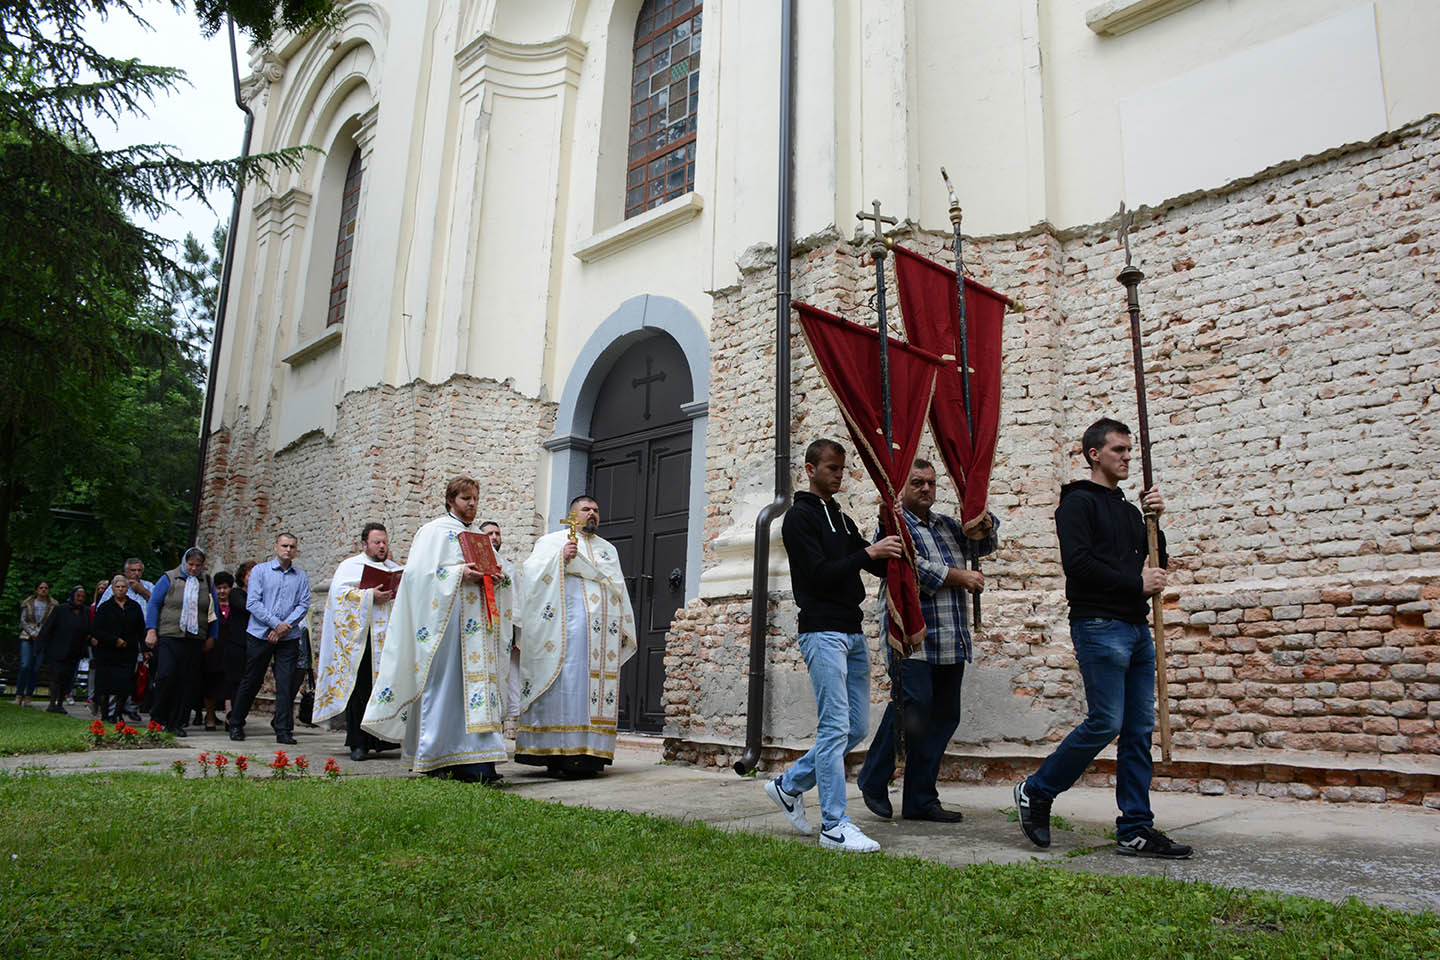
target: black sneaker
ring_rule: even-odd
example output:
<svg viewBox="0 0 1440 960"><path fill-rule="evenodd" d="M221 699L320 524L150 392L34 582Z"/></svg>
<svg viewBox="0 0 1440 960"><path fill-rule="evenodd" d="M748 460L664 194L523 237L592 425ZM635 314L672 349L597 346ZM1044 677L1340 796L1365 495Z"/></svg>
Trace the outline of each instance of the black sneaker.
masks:
<svg viewBox="0 0 1440 960"><path fill-rule="evenodd" d="M1025 787L1026 781L1022 781L1015 786L1013 793L1021 827L1026 837L1037 846L1045 848L1051 844L1050 829L1050 821L1051 801L1032 798L1027 795Z"/></svg>
<svg viewBox="0 0 1440 960"><path fill-rule="evenodd" d="M1176 843L1159 831L1147 826L1127 838L1118 840L1115 850L1118 855L1150 858L1171 859L1189 859L1194 851L1189 845Z"/></svg>

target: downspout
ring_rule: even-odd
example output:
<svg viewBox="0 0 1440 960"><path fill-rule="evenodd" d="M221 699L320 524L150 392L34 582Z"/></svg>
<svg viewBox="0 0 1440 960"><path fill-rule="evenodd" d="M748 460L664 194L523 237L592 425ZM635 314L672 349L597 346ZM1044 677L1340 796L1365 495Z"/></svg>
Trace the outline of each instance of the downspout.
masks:
<svg viewBox="0 0 1440 960"><path fill-rule="evenodd" d="M789 508L792 493L790 465L791 425L790 388L790 328L794 114L795 0L782 0L781 27L778 220L776 250L776 269L775 476L775 498L761 510L756 520L750 625L749 674L745 754L732 766L742 777L754 769L760 760L764 714L765 668L769 594L769 553L771 524Z"/></svg>
<svg viewBox="0 0 1440 960"><path fill-rule="evenodd" d="M206 462L215 397L215 386L218 375L221 346L235 254L236 239L244 189L243 174L235 188L217 301L211 354L201 426L200 446L193 490L192 517L187 545L197 543ZM233 20L227 15L235 104L245 115L245 121L241 155L242 160L249 158L254 121L253 112L243 100L241 94L236 35Z"/></svg>

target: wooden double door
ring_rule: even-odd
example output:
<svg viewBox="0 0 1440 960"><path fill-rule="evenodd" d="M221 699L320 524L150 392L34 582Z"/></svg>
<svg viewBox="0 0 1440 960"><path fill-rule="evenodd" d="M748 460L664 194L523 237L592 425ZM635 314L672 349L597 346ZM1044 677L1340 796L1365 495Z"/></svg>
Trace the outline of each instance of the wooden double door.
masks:
<svg viewBox="0 0 1440 960"><path fill-rule="evenodd" d="M684 604L689 518L692 425L682 406L692 398L688 364L677 343L663 335L635 344L617 359L597 398L592 424L587 489L596 497L601 513L600 535L616 546L636 617L638 651L621 670L619 726L624 730L659 733L664 725L664 639L677 609Z"/></svg>

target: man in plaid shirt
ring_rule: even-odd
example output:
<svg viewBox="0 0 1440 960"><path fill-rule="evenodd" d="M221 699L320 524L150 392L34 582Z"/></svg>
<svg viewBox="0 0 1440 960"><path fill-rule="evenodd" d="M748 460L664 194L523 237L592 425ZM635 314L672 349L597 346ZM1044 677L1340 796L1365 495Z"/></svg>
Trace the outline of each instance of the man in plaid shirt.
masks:
<svg viewBox="0 0 1440 960"><path fill-rule="evenodd" d="M935 783L943 753L958 725L961 709L961 686L965 663L971 660L971 636L967 617L972 594L984 590L984 576L967 568L970 556L983 556L995 551L998 521L992 513L983 540L967 539L957 518L930 512L935 500L937 480L932 462L916 459L900 497L904 516L917 551L917 578L926 630L924 647L901 663L907 750L901 814L906 819L954 823L962 821L962 812L941 807ZM867 809L884 820L894 816L887 789L895 767L894 707L891 703L879 725L857 780Z"/></svg>

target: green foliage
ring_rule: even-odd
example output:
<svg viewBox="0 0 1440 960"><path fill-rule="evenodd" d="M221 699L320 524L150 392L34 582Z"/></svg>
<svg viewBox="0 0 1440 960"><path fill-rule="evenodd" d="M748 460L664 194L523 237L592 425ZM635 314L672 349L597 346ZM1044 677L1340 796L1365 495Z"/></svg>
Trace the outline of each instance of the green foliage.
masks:
<svg viewBox="0 0 1440 960"><path fill-rule="evenodd" d="M1153 878L1089 876L1045 865L952 867L898 856L841 856L792 840L726 833L696 824L543 803L509 793L426 779L178 780L152 774L88 775L0 781L11 863L0 862L0 950L9 956L90 957L98 945L134 956L412 956L738 958L829 957L1202 958L1425 957L1440 953L1440 920L1434 917ZM152 829L129 829L139 809Z"/></svg>
<svg viewBox="0 0 1440 960"><path fill-rule="evenodd" d="M197 197L301 163L303 149L217 161L186 160L164 143L101 149L89 132L91 123L115 122L183 86L183 71L108 55L87 41L86 24L114 15L141 19L142 0L16 0L0 5L0 198L0 366L8 375L0 397L0 595L10 611L31 585L10 583L15 541L23 544L13 572L21 581L43 576L92 584L128 553L169 564L180 546L176 514L187 515L197 448L199 397L217 264L191 239L182 265L172 262L167 242L131 219L159 217L175 198ZM278 29L301 30L337 22L334 0L198 0L195 10L204 28L214 30L231 8L241 28L263 43ZM93 558L85 571L78 550Z"/></svg>
<svg viewBox="0 0 1440 960"><path fill-rule="evenodd" d="M76 752L88 749L86 734L89 721L73 716L52 714L32 708L21 708L9 703L0 704L0 756Z"/></svg>

